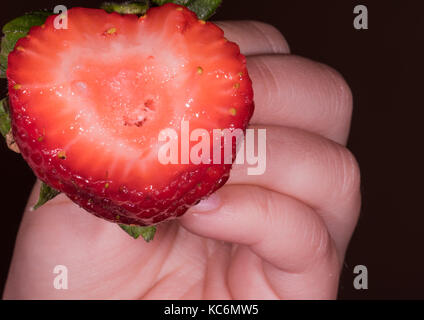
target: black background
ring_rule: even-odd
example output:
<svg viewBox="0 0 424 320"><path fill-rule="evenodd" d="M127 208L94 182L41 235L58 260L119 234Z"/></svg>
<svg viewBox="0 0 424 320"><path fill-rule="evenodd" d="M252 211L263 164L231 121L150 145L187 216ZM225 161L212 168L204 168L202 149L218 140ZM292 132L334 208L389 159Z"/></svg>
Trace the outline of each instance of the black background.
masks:
<svg viewBox="0 0 424 320"><path fill-rule="evenodd" d="M348 251L340 285L339 299L424 299L424 276L423 239L424 211L420 203L423 187L420 166L423 162L419 157L422 146L421 119L423 105L423 70L422 66L424 31L423 6L421 1L328 1L259 1L225 0L214 20L243 19L260 20L274 25L285 35L294 54L301 55L328 64L341 72L352 88L355 106L349 147L357 157L362 171L362 182L363 206L359 224ZM27 197L35 180L31 171L20 156L8 151L5 143L0 142L1 171L0 196L1 228L0 233L0 289L4 286L18 228ZM1 4L0 25L26 12L42 8L52 9L55 5L97 7L100 1L8 1ZM367 266L369 273L369 290L356 291L353 287L353 267L359 264ZM353 26L353 8L359 4L367 5L369 13L369 30L355 30ZM0 80L0 94L6 95L6 80Z"/></svg>

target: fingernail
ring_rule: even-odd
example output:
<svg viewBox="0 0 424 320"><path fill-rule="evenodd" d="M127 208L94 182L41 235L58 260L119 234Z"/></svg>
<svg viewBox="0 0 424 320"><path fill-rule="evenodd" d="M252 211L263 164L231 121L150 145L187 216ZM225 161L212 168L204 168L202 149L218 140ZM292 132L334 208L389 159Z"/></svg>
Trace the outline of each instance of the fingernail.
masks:
<svg viewBox="0 0 424 320"><path fill-rule="evenodd" d="M198 203L197 205L192 207L191 210L194 213L200 213L205 212L212 211L220 207L221 201L220 197L218 194L214 193L207 198Z"/></svg>

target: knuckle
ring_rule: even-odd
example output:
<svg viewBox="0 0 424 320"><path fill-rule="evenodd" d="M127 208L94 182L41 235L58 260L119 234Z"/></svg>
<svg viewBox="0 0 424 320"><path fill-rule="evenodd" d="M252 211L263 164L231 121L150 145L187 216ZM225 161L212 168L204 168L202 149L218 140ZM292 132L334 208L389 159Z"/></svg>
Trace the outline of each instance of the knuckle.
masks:
<svg viewBox="0 0 424 320"><path fill-rule="evenodd" d="M305 233L304 237L305 241L302 253L298 257L297 271L306 271L311 269L329 259L334 252L334 243L332 238L323 219L315 211L314 214L309 217L309 222L305 222L304 233Z"/></svg>
<svg viewBox="0 0 424 320"><path fill-rule="evenodd" d="M329 66L325 66L326 72L330 81L332 94L334 103L334 111L336 115L339 119L343 118L345 123L346 121L350 122L353 106L353 97L351 89L347 82L341 74L337 71Z"/></svg>
<svg viewBox="0 0 424 320"><path fill-rule="evenodd" d="M315 228L315 235L312 237L310 249L311 254L308 266L312 266L316 263L320 263L331 255L334 247L333 245L333 241L324 223L325 222L321 222L317 228Z"/></svg>
<svg viewBox="0 0 424 320"><path fill-rule="evenodd" d="M256 192L252 195L253 202L253 206L256 208L257 212L261 212L263 215L265 223L271 225L276 222L275 221L274 210L275 205L273 204L278 203L274 193L267 192L263 192L260 188L257 188Z"/></svg>
<svg viewBox="0 0 424 320"><path fill-rule="evenodd" d="M269 44L275 54L285 54L290 53L290 49L287 41L281 32L274 26L270 24L254 20L247 21L252 27L255 30L260 33L263 37Z"/></svg>
<svg viewBox="0 0 424 320"><path fill-rule="evenodd" d="M346 148L339 147L339 151L340 171L340 183L339 192L342 197L351 197L355 195L360 192L361 174L359 165L354 155Z"/></svg>
<svg viewBox="0 0 424 320"><path fill-rule="evenodd" d="M250 74L257 74L259 81L254 81L254 89L255 91L255 86L259 86L263 88L263 94L256 100L260 99L262 105L273 105L275 100L275 92L279 92L281 87L281 82L277 77L276 70L278 70L279 62L278 57L257 57L248 60L248 69L256 71Z"/></svg>

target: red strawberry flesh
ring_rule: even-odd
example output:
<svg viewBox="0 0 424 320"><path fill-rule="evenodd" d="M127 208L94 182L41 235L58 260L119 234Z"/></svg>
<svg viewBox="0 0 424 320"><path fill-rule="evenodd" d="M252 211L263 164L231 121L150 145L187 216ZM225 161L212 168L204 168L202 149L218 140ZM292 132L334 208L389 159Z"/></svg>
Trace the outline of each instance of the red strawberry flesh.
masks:
<svg viewBox="0 0 424 320"><path fill-rule="evenodd" d="M211 23L198 20L195 14L185 8L172 4L150 9L145 16L110 14L98 9L75 8L68 10L68 29L54 29L54 16L49 17L43 26L32 28L27 37L20 39L9 56L7 73L12 116L12 131L23 156L38 177L49 185L67 194L69 198L88 211L110 221L128 224L148 225L179 216L191 206L223 185L229 177L230 164L196 164L164 165L158 161L159 131L170 127L179 133L182 120L190 122L190 132L198 128L206 129L212 134L212 130L224 128L245 129L253 111L253 93L244 58L237 45L226 40L221 29Z"/></svg>

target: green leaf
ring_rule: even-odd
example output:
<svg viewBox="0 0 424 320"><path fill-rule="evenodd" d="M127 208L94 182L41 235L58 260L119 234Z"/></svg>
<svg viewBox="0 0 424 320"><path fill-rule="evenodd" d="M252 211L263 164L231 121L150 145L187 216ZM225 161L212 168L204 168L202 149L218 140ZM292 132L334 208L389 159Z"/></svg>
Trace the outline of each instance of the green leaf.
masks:
<svg viewBox="0 0 424 320"><path fill-rule="evenodd" d="M3 28L2 31L4 35L1 41L0 60L0 78L6 78L7 60L9 53L13 50L16 43L22 37L26 36L31 27L36 26L42 25L45 21L48 16L53 13L42 11L37 12L29 13L22 16L14 19L6 24Z"/></svg>
<svg viewBox="0 0 424 320"><path fill-rule="evenodd" d="M154 3L158 5L162 5L166 3L174 3L186 6L197 14L198 18L202 20L206 20L210 18L216 11L222 2L222 0L153 0Z"/></svg>
<svg viewBox="0 0 424 320"><path fill-rule="evenodd" d="M148 242L152 240L153 240L156 230L156 226L152 226L144 227L140 226L132 225L119 224L120 227L132 237L136 239L140 236L142 236L145 241Z"/></svg>
<svg viewBox="0 0 424 320"><path fill-rule="evenodd" d="M55 197L61 192L55 189L54 189L43 182L42 183L40 189L39 198L38 202L36 204L33 208L35 210L42 206L43 205L47 202Z"/></svg>
<svg viewBox="0 0 424 320"><path fill-rule="evenodd" d="M122 3L108 2L103 3L100 7L102 9L110 13L112 12L116 12L120 14L129 14L144 15L148 9L149 7L148 1L144 1L131 1Z"/></svg>
<svg viewBox="0 0 424 320"><path fill-rule="evenodd" d="M194 1L195 0L153 0L154 3L160 6L161 5L168 3L173 3L186 6L190 3Z"/></svg>
<svg viewBox="0 0 424 320"><path fill-rule="evenodd" d="M207 20L216 12L217 8L221 5L222 1L223 0L195 0L187 6L188 8L196 13L199 19L203 20Z"/></svg>
<svg viewBox="0 0 424 320"><path fill-rule="evenodd" d="M11 120L9 114L8 98L7 97L1 100L0 101L0 131L4 138L10 132L11 126Z"/></svg>
<svg viewBox="0 0 424 320"><path fill-rule="evenodd" d="M47 17L53 14L53 13L46 11L35 11L37 12L28 13L24 15L14 19L4 25L2 29L3 33L11 33L20 32L25 34L29 31L31 27L36 26L42 25L46 21Z"/></svg>

